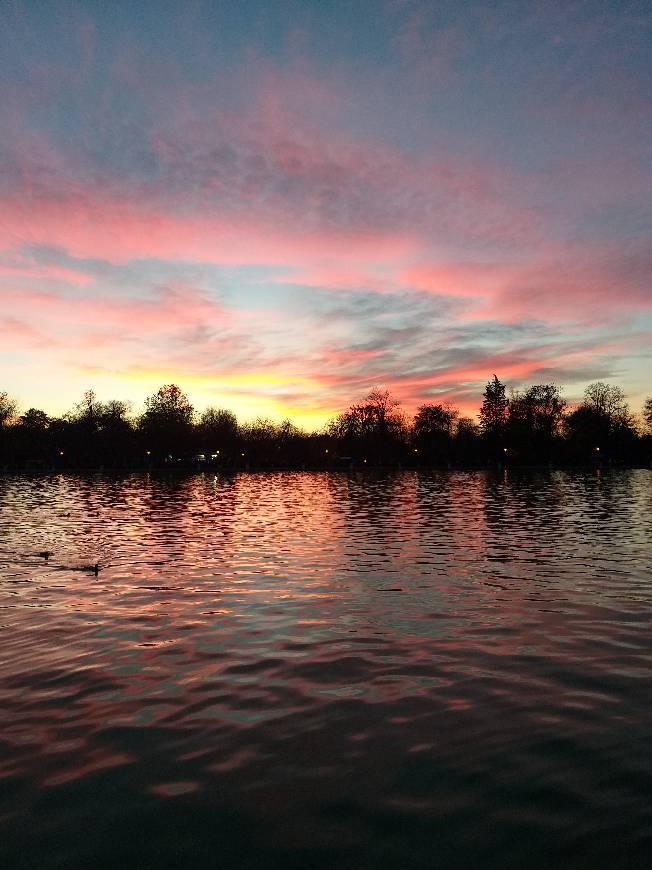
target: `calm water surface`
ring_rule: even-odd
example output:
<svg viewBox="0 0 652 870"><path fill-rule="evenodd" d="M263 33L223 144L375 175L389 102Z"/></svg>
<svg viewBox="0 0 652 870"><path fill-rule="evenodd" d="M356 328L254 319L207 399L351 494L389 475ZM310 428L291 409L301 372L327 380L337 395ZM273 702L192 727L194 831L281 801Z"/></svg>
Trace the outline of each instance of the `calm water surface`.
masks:
<svg viewBox="0 0 652 870"><path fill-rule="evenodd" d="M652 849L652 471L606 473L256 474L227 477L68 476L0 477L0 865L9 868L379 868L645 867ZM99 577L80 568L100 561Z"/></svg>

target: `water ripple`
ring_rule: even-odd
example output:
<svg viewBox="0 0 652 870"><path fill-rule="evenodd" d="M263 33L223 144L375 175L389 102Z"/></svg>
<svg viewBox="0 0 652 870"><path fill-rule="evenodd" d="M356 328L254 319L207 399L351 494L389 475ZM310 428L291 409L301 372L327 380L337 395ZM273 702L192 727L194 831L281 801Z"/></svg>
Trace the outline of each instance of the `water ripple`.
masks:
<svg viewBox="0 0 652 870"><path fill-rule="evenodd" d="M652 471L602 473L262 474L227 476L7 476L0 478L0 863L11 868L207 867L280 868L529 867L643 867L652 847L652 692Z"/></svg>

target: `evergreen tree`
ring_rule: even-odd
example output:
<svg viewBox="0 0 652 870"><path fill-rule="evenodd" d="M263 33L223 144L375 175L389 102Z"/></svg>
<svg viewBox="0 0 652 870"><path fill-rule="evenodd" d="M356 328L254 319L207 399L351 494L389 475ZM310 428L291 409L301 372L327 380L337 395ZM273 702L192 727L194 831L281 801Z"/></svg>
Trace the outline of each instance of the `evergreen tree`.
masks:
<svg viewBox="0 0 652 870"><path fill-rule="evenodd" d="M480 412L480 424L483 434L492 441L496 441L504 435L508 415L509 401L506 395L506 387L495 374L487 384L483 394L483 400Z"/></svg>

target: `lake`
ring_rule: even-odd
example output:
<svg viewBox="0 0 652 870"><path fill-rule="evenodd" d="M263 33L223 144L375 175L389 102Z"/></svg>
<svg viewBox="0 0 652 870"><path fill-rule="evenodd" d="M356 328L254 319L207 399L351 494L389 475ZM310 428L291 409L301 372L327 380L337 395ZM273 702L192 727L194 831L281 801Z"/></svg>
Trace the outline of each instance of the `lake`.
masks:
<svg viewBox="0 0 652 870"><path fill-rule="evenodd" d="M9 868L302 868L639 868L648 864L652 843L652 470L631 471L319 473L159 476L62 475L0 476L0 865Z"/></svg>

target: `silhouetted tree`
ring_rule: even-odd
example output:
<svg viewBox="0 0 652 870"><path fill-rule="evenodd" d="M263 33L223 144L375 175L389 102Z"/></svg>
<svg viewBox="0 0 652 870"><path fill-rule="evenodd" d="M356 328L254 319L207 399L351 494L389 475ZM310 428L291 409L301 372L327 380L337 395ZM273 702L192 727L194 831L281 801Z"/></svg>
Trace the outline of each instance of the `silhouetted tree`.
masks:
<svg viewBox="0 0 652 870"><path fill-rule="evenodd" d="M397 402L387 390L375 389L334 420L320 433L306 434L287 419L279 423L265 418L240 426L233 412L207 407L196 426L188 397L175 385L165 385L147 399L145 412L136 424L130 416L129 404L116 400L101 403L90 389L68 414L53 418L33 407L17 418L15 400L0 392L0 467L79 466L139 467L166 464L168 455L173 455L176 467L196 467L198 453L203 453L206 462L236 467L337 467L355 460L359 465L394 464L404 461L432 464L453 461L460 465L481 465L491 458L503 457L506 448L512 462L539 462L553 457L562 462L585 462L593 458L604 462L649 463L652 459L652 399L647 400L642 413L650 434L643 435L641 423L630 412L622 389L599 382L588 385L583 401L567 415L559 389L553 384L533 385L506 397L505 385L494 376L485 389L479 424L447 405L431 403L420 406L409 428Z"/></svg>
<svg viewBox="0 0 652 870"><path fill-rule="evenodd" d="M9 433L8 434L9 425L15 416L17 409L17 402L9 396L7 392L2 391L0 394L0 467L11 461L11 452Z"/></svg>
<svg viewBox="0 0 652 870"><path fill-rule="evenodd" d="M407 427L404 416L399 412L399 402L386 390L376 389L371 391L363 401L352 406L330 423L327 430L340 444L343 451L370 464L381 464L391 459L395 460L402 456L407 438Z"/></svg>
<svg viewBox="0 0 652 870"><path fill-rule="evenodd" d="M129 403L116 399L97 404L95 411L97 416L97 424L99 428L100 448L103 462L115 466L122 466L128 463L130 458L136 451L136 435L132 421L128 418L131 408Z"/></svg>
<svg viewBox="0 0 652 870"><path fill-rule="evenodd" d="M260 417L249 424L241 427L242 438L241 445L242 449L239 461L245 464L266 465L273 463L272 454L275 446L276 436L276 427L275 422L267 418Z"/></svg>
<svg viewBox="0 0 652 870"><path fill-rule="evenodd" d="M477 464L481 459L481 446L480 442L481 434L479 426L475 421L468 417L459 417L456 423L453 444L454 460L460 464Z"/></svg>
<svg viewBox="0 0 652 870"><path fill-rule="evenodd" d="M7 425L16 414L17 406L17 402L9 396L7 392L0 391L0 427Z"/></svg>
<svg viewBox="0 0 652 870"><path fill-rule="evenodd" d="M241 438L240 443L244 456L239 459L245 463L269 467L283 467L291 465L300 466L307 461L309 454L309 438L305 433L288 419L278 423L266 418L257 418L253 423L240 427Z"/></svg>
<svg viewBox="0 0 652 870"><path fill-rule="evenodd" d="M42 432L46 430L49 424L49 417L44 411L34 408L29 408L19 419L19 424L25 431Z"/></svg>
<svg viewBox="0 0 652 870"><path fill-rule="evenodd" d="M506 387L495 374L487 384L483 394L483 400L480 412L480 427L489 449L490 455L495 455L497 450L503 448L508 415L509 401L506 395Z"/></svg>
<svg viewBox="0 0 652 870"><path fill-rule="evenodd" d="M91 388L85 392L81 401L75 405L75 411L72 416L79 422L83 424L90 430L94 430L97 428L99 411L96 394Z"/></svg>
<svg viewBox="0 0 652 870"><path fill-rule="evenodd" d="M508 428L510 444L515 447L523 454L536 461L551 459L554 439L559 435L564 416L566 404L557 386L553 384L532 385L523 392L514 392L509 400L508 413Z"/></svg>
<svg viewBox="0 0 652 870"><path fill-rule="evenodd" d="M350 406L348 410L338 416L331 426L334 432L340 437L362 437L372 434L376 435L383 434L395 426L397 422L396 411L400 403L386 390L373 389L362 402Z"/></svg>
<svg viewBox="0 0 652 870"><path fill-rule="evenodd" d="M629 414L629 410L624 392L621 388L601 382L594 382L586 387L584 395L584 403L597 413L602 415L612 423Z"/></svg>
<svg viewBox="0 0 652 870"><path fill-rule="evenodd" d="M238 453L239 435L239 429L236 416L230 410L208 407L201 416L198 428L199 434L199 441L202 451L207 455L217 454L220 464L233 462Z"/></svg>
<svg viewBox="0 0 652 870"><path fill-rule="evenodd" d="M101 404L99 407L100 425L105 428L121 424L129 424L128 418L131 408L130 403L114 399Z"/></svg>
<svg viewBox="0 0 652 870"><path fill-rule="evenodd" d="M146 410L140 420L140 428L144 438L146 450L150 450L152 455L159 458L169 455L177 455L188 451L191 447L192 424L194 411L186 394L175 384L163 385L156 393L146 399Z"/></svg>
<svg viewBox="0 0 652 870"><path fill-rule="evenodd" d="M306 433L298 427L290 420L286 418L278 425L276 433L278 461L284 466L291 465L293 461L299 464L305 463L307 456L307 450L308 446Z"/></svg>
<svg viewBox="0 0 652 870"><path fill-rule="evenodd" d="M652 397L648 397L644 403L643 412L643 418L645 422L648 432L652 435Z"/></svg>
<svg viewBox="0 0 652 870"><path fill-rule="evenodd" d="M478 424L469 417L460 417L457 421L455 436L458 439L477 439L480 434L480 430Z"/></svg>
<svg viewBox="0 0 652 870"><path fill-rule="evenodd" d="M586 388L583 402L569 414L566 420L566 431L571 446L576 456L608 458L622 458L635 439L636 435L633 421L624 393L620 388L597 381Z"/></svg>
<svg viewBox="0 0 652 870"><path fill-rule="evenodd" d="M451 445L455 422L459 416L459 411L449 405L437 404L425 404L420 406L414 418L412 431L415 449L419 451L421 458L430 462L450 461Z"/></svg>
<svg viewBox="0 0 652 870"><path fill-rule="evenodd" d="M14 454L18 461L32 465L47 464L51 459L51 450L49 444L49 434L48 429L50 421L46 413L39 409L31 408L20 416L14 429Z"/></svg>
<svg viewBox="0 0 652 870"><path fill-rule="evenodd" d="M398 411L400 404L388 391L374 388L367 396L361 407L362 413L367 426L374 432L382 435L390 431L399 429L404 422Z"/></svg>
<svg viewBox="0 0 652 870"><path fill-rule="evenodd" d="M101 463L100 451L97 436L99 428L99 413L100 407L94 391L90 389L85 391L81 400L75 404L73 410L64 415L67 424L62 431L65 436L65 453L71 462L74 455L74 464L84 466L93 466Z"/></svg>

